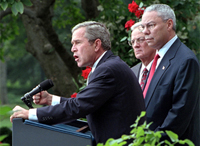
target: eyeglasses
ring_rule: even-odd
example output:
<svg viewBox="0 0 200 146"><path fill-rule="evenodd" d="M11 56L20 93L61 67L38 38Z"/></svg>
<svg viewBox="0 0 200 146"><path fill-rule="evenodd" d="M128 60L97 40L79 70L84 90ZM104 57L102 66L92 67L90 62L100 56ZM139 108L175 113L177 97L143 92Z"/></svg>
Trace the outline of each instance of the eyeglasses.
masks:
<svg viewBox="0 0 200 146"><path fill-rule="evenodd" d="M141 37L135 40L128 41L128 44L131 46L133 46L136 41L137 45L139 43L140 44L144 42L145 40L145 38L143 37Z"/></svg>
<svg viewBox="0 0 200 146"><path fill-rule="evenodd" d="M146 26L146 28L146 29L150 31L153 30L156 24L157 23L149 22L151 23L147 23L145 27L144 25L141 25L137 28L142 32L143 32Z"/></svg>

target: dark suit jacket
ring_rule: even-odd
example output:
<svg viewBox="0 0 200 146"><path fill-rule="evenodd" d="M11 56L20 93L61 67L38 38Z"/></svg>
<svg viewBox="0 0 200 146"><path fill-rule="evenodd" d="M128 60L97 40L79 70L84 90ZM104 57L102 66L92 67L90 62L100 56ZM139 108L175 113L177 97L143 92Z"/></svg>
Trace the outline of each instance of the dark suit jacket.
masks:
<svg viewBox="0 0 200 146"><path fill-rule="evenodd" d="M138 79L139 81L139 76L142 65L141 61L140 63L137 64L131 68L131 69L134 73Z"/></svg>
<svg viewBox="0 0 200 146"><path fill-rule="evenodd" d="M156 70L151 82L145 98L145 103L147 115L147 122L153 122L150 129L157 131L158 130L170 130L174 132L179 135L179 139L188 139L192 140L195 144L195 146L200 146L200 101L199 97L200 87L200 67L199 62L193 52L177 39L173 44L165 55L161 62Z"/></svg>
<svg viewBox="0 0 200 146"><path fill-rule="evenodd" d="M97 143L101 142L105 143L108 138L119 138L123 134L130 134L130 126L135 122L136 118L141 112L145 110L145 106L143 97L141 89L138 83L137 79L127 64L122 61L119 57L113 55L112 51L107 51L98 64L94 72L90 75L90 79L87 87L77 94L77 98L61 98L61 103L57 105L44 107L37 109L37 115L40 122L50 124L54 124L60 122L65 122L72 119L76 119L82 117L87 116L88 124L93 135Z"/></svg>

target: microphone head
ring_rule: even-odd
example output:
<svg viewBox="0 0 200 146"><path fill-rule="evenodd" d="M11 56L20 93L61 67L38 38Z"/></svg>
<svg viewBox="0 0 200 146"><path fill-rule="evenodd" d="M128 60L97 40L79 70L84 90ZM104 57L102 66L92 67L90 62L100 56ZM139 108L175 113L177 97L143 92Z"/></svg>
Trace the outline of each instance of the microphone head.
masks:
<svg viewBox="0 0 200 146"><path fill-rule="evenodd" d="M40 83L40 88L43 90L47 90L52 87L54 86L54 85L51 79L48 79Z"/></svg>

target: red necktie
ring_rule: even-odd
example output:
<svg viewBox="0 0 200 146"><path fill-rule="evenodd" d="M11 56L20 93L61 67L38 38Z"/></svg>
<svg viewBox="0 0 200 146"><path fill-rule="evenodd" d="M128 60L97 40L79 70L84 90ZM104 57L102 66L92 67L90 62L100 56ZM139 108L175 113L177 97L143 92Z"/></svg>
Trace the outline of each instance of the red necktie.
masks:
<svg viewBox="0 0 200 146"><path fill-rule="evenodd" d="M154 58L154 60L151 68L147 82L143 92L144 99L145 98L149 85L154 74L156 67L158 58L160 57L157 53Z"/></svg>
<svg viewBox="0 0 200 146"><path fill-rule="evenodd" d="M140 84L140 85L143 90L145 80L146 80L147 75L148 71L146 68L144 68L143 73Z"/></svg>

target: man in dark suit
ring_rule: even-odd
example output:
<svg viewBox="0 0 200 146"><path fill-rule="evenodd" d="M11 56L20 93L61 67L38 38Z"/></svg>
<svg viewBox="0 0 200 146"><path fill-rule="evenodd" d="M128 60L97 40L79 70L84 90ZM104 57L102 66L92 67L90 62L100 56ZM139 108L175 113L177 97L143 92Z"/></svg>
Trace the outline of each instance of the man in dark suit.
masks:
<svg viewBox="0 0 200 146"><path fill-rule="evenodd" d="M131 42L128 44L133 47L134 53L134 54L136 58L141 60L141 62L131 68L134 73L135 73L136 77L137 77L142 89L144 89L143 88L145 81L146 78L145 78L147 74L150 69L151 65L155 55L156 50L148 46L148 45L145 40L145 36L138 28L141 24L140 22L136 22L131 28Z"/></svg>
<svg viewBox="0 0 200 146"><path fill-rule="evenodd" d="M72 41L71 39L72 46L71 50L78 66L81 67L92 66L92 72L89 76L88 86L77 94L77 98L65 98L52 95L45 91L39 93L33 97L35 104L47 104L48 106L36 109L25 110L18 106L12 110L21 110L16 112L10 117L11 122L13 118L20 117L27 119L37 119L39 122L49 124L54 124L68 121L86 116L87 118L89 127L97 143L105 143L108 138L118 138L122 136L122 134L130 134L130 125L132 125L140 113L145 110L144 100L143 98L142 91L135 76L127 64L118 57L112 54L111 49L110 35L107 29L103 24L93 21L85 22L76 25L72 30Z"/></svg>
<svg viewBox="0 0 200 146"><path fill-rule="evenodd" d="M147 7L142 17L142 24L139 29L145 34L145 39L149 46L156 49L159 56L160 57L157 62L157 67L152 79L147 90L145 98L145 103L147 115L147 122L154 122L149 128L156 131L163 130L170 130L179 135L179 139L190 139L196 146L200 146L200 101L199 97L200 93L200 67L199 62L192 50L191 50L180 41L175 32L176 28L176 20L174 12L168 5L162 4L155 4ZM166 139L168 137L164 133L162 138ZM144 90L145 91L147 83Z"/></svg>

